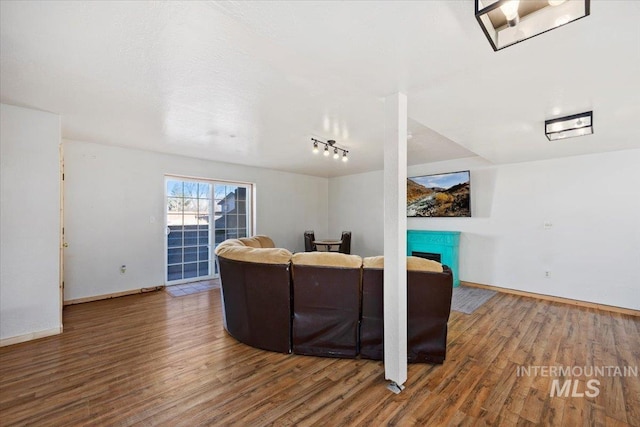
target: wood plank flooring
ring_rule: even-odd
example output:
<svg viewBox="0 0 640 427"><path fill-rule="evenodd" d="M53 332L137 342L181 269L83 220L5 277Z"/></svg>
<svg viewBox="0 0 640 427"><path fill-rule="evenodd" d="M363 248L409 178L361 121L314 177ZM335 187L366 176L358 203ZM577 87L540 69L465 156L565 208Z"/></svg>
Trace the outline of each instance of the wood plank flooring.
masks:
<svg viewBox="0 0 640 427"><path fill-rule="evenodd" d="M220 290L213 290L175 298L162 291L64 307L64 334L0 349L0 424L61 426L88 425L156 425L179 426L212 425L429 425L535 425L568 426L581 425L640 426L640 377L599 376L599 394L593 397L549 396L555 377L539 375L516 375L519 366L640 366L640 318L500 293L471 315L451 312L447 359L443 365L410 364L406 389L398 396L387 390L382 363L363 360L347 360L278 354L255 349L239 343L222 329ZM587 377L578 378L580 392L585 392Z"/></svg>

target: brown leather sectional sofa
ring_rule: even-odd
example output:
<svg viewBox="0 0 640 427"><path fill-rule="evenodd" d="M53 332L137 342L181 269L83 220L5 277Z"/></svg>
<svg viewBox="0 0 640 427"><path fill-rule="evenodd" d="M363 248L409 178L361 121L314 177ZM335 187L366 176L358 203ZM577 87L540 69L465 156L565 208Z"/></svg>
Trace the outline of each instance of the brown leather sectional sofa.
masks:
<svg viewBox="0 0 640 427"><path fill-rule="evenodd" d="M219 245L216 251L220 271L224 321L225 329L239 341L258 348L285 353L332 357L353 358L358 357L381 360L383 356L382 288L383 282L383 257L364 258L338 253L314 252L292 254L287 249L275 248L272 240L265 235L248 238L227 240ZM452 284L452 274L448 268L432 261L408 256L408 362L443 363L446 353L447 323L450 311Z"/></svg>

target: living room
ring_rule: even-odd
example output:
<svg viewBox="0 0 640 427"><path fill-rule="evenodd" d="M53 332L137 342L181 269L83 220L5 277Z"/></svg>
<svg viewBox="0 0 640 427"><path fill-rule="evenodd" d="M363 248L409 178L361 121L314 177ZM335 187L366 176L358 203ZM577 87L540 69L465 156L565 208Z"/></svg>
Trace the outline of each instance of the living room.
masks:
<svg viewBox="0 0 640 427"><path fill-rule="evenodd" d="M473 1L396 6L383 3L369 9L356 3L296 5L294 16L308 19L309 32L288 21L282 4L156 4L139 2L126 6L2 2L2 236L1 333L3 345L61 333L66 309L60 304L117 296L166 285L165 176L252 183L254 192L253 234L265 234L292 252L303 251L302 231L313 229L318 237L337 237L344 229L352 232L352 253L365 257L384 253L384 219L384 95L406 90L409 101L409 176L469 170L471 177L471 218L407 218L407 229L460 231L460 273L461 281L554 298L580 306L631 313L640 311L640 225L640 136L637 129L640 52L635 22L640 13L635 3L591 1L591 16L494 53L473 14ZM544 120L587 110L594 110L594 135L550 143L544 135ZM348 163L312 155L310 137L333 138L350 151ZM387 14L394 37L368 29L369 21L382 25ZM64 258L60 267L61 220L64 227ZM60 146L64 161L64 183L60 181ZM417 42L402 44L407 38L429 40L428 46ZM380 47L364 47L370 36ZM627 344L637 356L638 342ZM58 275L65 281L61 298ZM412 15L423 13L428 25Z"/></svg>

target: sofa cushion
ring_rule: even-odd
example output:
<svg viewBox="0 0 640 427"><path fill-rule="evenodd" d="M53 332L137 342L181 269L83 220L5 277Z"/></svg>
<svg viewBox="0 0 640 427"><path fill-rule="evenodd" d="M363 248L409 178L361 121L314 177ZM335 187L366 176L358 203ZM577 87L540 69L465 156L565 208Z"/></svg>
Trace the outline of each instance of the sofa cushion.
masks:
<svg viewBox="0 0 640 427"><path fill-rule="evenodd" d="M232 239L228 239L219 244L215 251L216 255L229 259L237 261L251 262L267 264L289 264L292 253L285 249L273 247L273 241L269 237L260 235L248 238Z"/></svg>
<svg viewBox="0 0 640 427"><path fill-rule="evenodd" d="M290 251L282 248L256 248L243 246L227 245L220 244L215 252L217 256L237 261L249 262L267 264L288 264L291 260L292 255Z"/></svg>
<svg viewBox="0 0 640 427"><path fill-rule="evenodd" d="M273 240L269 237L264 235L255 235L257 236L253 236L260 242L262 248L275 248L275 244Z"/></svg>
<svg viewBox="0 0 640 427"><path fill-rule="evenodd" d="M374 256L372 257L365 257L363 260L363 268L382 269L384 268L384 256Z"/></svg>
<svg viewBox="0 0 640 427"><path fill-rule="evenodd" d="M257 235L250 237L243 238L237 239L241 242L246 246L257 248L274 248L275 246L273 240L267 236L263 235Z"/></svg>
<svg viewBox="0 0 640 427"><path fill-rule="evenodd" d="M246 246L241 240L237 239L227 239L219 244L216 248L216 251L221 248L225 247L226 246L231 246L244 247Z"/></svg>
<svg viewBox="0 0 640 427"><path fill-rule="evenodd" d="M262 247L259 241L254 237L244 237L238 239L244 246L256 248L260 248Z"/></svg>
<svg viewBox="0 0 640 427"><path fill-rule="evenodd" d="M362 265L362 258L357 255L349 255L333 252L324 252L319 251L315 252L303 252L294 254L291 259L293 265L318 266L327 267L360 268Z"/></svg>
<svg viewBox="0 0 640 427"><path fill-rule="evenodd" d="M416 271L443 272L442 264L435 261L419 257L411 256L407 256L407 271ZM367 257L363 259L363 267L366 269L380 269L384 268L384 256L376 256L372 257Z"/></svg>
<svg viewBox="0 0 640 427"><path fill-rule="evenodd" d="M411 256L407 256L407 271L425 271L442 273L443 269L442 264L436 261L431 260L419 257Z"/></svg>

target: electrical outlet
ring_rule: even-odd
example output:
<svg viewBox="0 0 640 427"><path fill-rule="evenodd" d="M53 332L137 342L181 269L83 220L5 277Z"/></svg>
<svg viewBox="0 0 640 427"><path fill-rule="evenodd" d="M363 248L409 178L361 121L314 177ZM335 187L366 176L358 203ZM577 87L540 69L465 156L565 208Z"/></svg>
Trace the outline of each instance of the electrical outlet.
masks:
<svg viewBox="0 0 640 427"><path fill-rule="evenodd" d="M551 274L550 276L550 271L545 271L545 278L550 278Z"/></svg>
<svg viewBox="0 0 640 427"><path fill-rule="evenodd" d="M122 265L120 268L120 270L121 274L125 274L127 266L126 268L126 265Z"/></svg>

